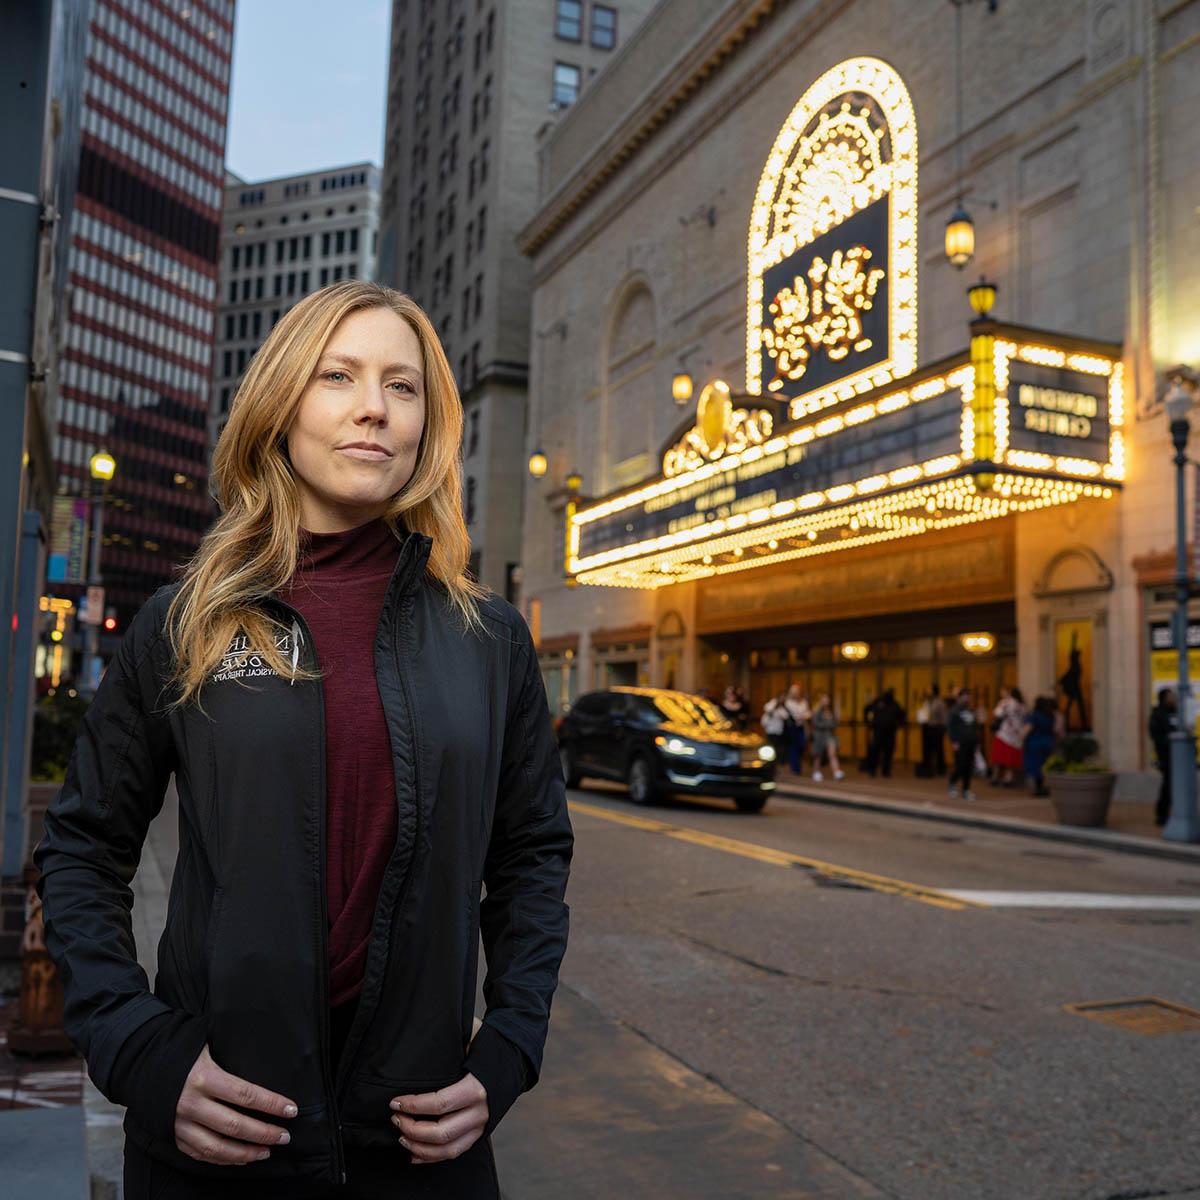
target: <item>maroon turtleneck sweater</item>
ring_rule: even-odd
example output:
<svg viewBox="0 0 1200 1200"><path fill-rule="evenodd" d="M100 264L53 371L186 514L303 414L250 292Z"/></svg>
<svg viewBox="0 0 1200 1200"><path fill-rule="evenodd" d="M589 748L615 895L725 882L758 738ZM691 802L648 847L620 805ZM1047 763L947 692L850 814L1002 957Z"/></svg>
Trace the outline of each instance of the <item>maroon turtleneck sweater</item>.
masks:
<svg viewBox="0 0 1200 1200"><path fill-rule="evenodd" d="M380 519L351 530L332 534L302 533L300 564L291 582L279 595L301 613L313 638L321 669L325 714L326 770L326 887L329 922L330 1003L336 1006L357 996L362 987L370 929L382 880L397 838L397 811L389 734L375 679L374 641L388 584L399 555L400 543Z"/></svg>

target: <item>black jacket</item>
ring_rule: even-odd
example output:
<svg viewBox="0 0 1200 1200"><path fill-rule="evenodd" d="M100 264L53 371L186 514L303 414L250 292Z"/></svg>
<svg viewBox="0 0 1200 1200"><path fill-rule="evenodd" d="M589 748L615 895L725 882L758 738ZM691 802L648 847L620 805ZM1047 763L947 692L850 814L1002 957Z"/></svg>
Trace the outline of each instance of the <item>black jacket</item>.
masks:
<svg viewBox="0 0 1200 1200"><path fill-rule="evenodd" d="M424 572L431 540L411 532L402 544L375 638L375 677L390 733L400 827L374 915L362 994L335 1079L329 1057L323 700L320 682L279 676L239 641L193 705L167 712L170 652L163 624L173 589L160 590L133 621L86 715L63 788L46 815L46 835L35 852L48 946L64 981L66 1026L102 1093L127 1106L126 1134L157 1159L209 1176L343 1178L345 1144L396 1147L387 1103L396 1094L432 1091L473 1072L489 1092L488 1136L520 1092L536 1083L568 928L565 894L573 838L544 689L529 631L512 606L492 597L480 603L486 633L467 633L442 588ZM206 1041L221 1068L294 1099L290 1146L275 1148L269 1160L238 1168L199 1164L174 1146L174 1110L187 1073ZM131 880L172 772L180 801L180 841L153 993L136 960L130 922ZM302 617L272 596L261 602L290 632L275 639L288 663L319 669ZM480 929L487 958L484 1025L471 1043Z"/></svg>
<svg viewBox="0 0 1200 1200"><path fill-rule="evenodd" d="M947 730L950 739L953 744L960 747L970 747L976 745L979 739L979 727L975 709L968 704L956 703L950 713Z"/></svg>

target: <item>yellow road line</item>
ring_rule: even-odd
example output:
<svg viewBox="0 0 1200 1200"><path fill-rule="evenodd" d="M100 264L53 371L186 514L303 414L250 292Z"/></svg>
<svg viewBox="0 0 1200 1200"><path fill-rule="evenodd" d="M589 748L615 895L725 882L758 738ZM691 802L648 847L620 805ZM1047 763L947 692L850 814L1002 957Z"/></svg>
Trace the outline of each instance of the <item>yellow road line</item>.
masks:
<svg viewBox="0 0 1200 1200"><path fill-rule="evenodd" d="M941 890L894 878L870 873L777 849L614 810L572 799L568 804L572 811L683 841L781 867L804 867L828 878L844 880L877 892L895 895L946 909L987 908L985 904L966 901Z"/></svg>

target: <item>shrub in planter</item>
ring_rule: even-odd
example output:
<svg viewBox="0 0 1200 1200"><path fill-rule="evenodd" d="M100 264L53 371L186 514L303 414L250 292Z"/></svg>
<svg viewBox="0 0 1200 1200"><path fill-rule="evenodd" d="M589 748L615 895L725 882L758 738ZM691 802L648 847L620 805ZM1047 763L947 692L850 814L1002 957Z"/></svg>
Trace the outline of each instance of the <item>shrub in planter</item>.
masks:
<svg viewBox="0 0 1200 1200"><path fill-rule="evenodd" d="M1054 753L1046 762L1044 770L1059 823L1074 826L1103 827L1106 823L1116 777L1109 765L1099 758L1099 745L1092 736L1079 734L1062 737Z"/></svg>

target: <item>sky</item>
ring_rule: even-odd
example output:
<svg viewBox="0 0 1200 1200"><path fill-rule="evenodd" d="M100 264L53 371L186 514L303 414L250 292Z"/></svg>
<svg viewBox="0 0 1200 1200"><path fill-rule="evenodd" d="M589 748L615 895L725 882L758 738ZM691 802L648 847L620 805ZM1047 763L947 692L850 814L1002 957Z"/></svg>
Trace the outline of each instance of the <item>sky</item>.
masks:
<svg viewBox="0 0 1200 1200"><path fill-rule="evenodd" d="M237 0L226 166L249 181L320 170L360 161L382 162L391 0Z"/></svg>

